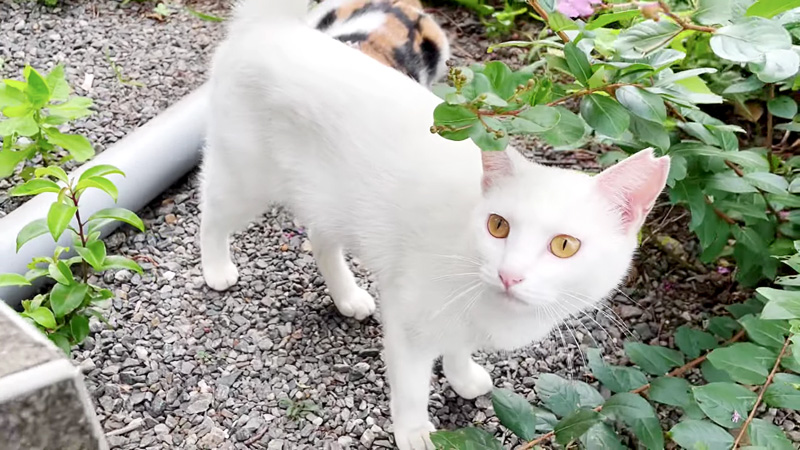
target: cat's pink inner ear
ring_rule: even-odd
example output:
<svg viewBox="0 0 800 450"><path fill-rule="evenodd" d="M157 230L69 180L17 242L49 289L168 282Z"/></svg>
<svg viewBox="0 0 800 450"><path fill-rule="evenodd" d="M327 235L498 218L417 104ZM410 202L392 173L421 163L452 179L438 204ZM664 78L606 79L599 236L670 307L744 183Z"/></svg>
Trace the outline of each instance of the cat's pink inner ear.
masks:
<svg viewBox="0 0 800 450"><path fill-rule="evenodd" d="M646 149L628 158L599 174L596 178L600 191L614 206L619 213L623 229L627 233L638 231L665 186L670 166L669 157L655 158L651 149Z"/></svg>
<svg viewBox="0 0 800 450"><path fill-rule="evenodd" d="M502 151L481 151L483 171L482 184L484 192L490 188L502 178L512 175L513 171L512 163L508 155L506 149Z"/></svg>

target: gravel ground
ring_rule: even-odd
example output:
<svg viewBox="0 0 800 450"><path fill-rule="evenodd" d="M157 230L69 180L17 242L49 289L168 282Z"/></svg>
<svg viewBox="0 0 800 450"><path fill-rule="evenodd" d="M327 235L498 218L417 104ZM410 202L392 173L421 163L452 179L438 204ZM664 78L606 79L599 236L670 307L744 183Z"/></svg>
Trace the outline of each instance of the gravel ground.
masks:
<svg viewBox="0 0 800 450"><path fill-rule="evenodd" d="M303 229L281 210L275 209L234 238L234 254L242 278L230 292L216 293L205 286L199 269L197 176L192 174L140 212L148 228L144 234L123 230L109 237L109 251L146 259L144 277L124 271L107 274L104 280L117 294L110 317L113 330L93 323L94 335L74 355L84 372L102 423L114 448L296 449L392 448L387 393L381 351L381 330L375 318L362 323L339 317L316 269ZM153 6L133 5L120 9L115 1L71 2L61 9L46 10L23 3L0 3L0 56L7 61L0 75L18 74L25 61L46 69L59 61L67 61L70 81L79 86L89 72L96 77L89 95L98 103L98 113L79 125L102 150L201 83L211 47L221 36L221 26L179 13L163 24L144 17ZM491 370L496 384L535 399L531 389L539 373L553 373L588 381L581 348L598 345L610 361L624 362L620 343L631 336L647 343L670 344L670 331L685 322L699 324L724 302L742 299L742 293L730 290L730 280L716 272L700 273L666 257L651 241L646 242L626 287L605 308L570 322L551 338L518 352L478 356L479 361ZM437 427L448 428L476 424L501 435L488 398L466 401L456 397L437 367L433 380L431 414ZM439 8L436 13L454 38L454 53L459 59L481 54L486 46L479 23L467 13ZM532 140L521 140L517 144L548 164L596 169L591 152L550 152ZM661 206L649 226L684 243L687 255L696 253L682 214ZM146 84L139 88L121 84L104 56L106 46L124 68L124 75ZM798 416L769 411L799 441ZM364 285L374 290L369 274L352 261ZM500 51L492 57L519 60L519 50ZM196 4L194 8L223 15L218 5ZM618 314L628 329L618 327ZM509 447L517 441L506 436ZM0 209L4 200L0 184Z"/></svg>

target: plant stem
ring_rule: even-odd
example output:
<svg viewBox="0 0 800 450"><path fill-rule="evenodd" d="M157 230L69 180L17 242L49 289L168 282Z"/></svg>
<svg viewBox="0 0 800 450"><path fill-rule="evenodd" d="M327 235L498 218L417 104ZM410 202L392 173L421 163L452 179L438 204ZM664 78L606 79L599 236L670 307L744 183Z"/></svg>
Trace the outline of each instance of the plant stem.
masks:
<svg viewBox="0 0 800 450"><path fill-rule="evenodd" d="M691 30L703 32L713 33L717 30L715 28L711 27L696 25L684 19L671 11L665 0L659 0L658 3L663 13L673 20L685 30Z"/></svg>
<svg viewBox="0 0 800 450"><path fill-rule="evenodd" d="M772 382L775 375L779 369L782 358L786 352L791 341L792 335L789 335L786 339L782 348L770 373L767 378L765 383L760 390L756 401L750 413L741 428L738 435L735 440L732 450L738 449L742 440L746 433L749 425L753 419L762 400L766 390Z"/></svg>
<svg viewBox="0 0 800 450"><path fill-rule="evenodd" d="M623 83L616 83L608 85L595 88L588 89L582 90L558 99L546 104L546 106L554 106L565 102L571 99L580 97L601 91L605 91L611 94L618 88L625 86L643 87L639 84Z"/></svg>
<svg viewBox="0 0 800 450"><path fill-rule="evenodd" d="M779 223L783 221L778 213L775 209L771 204L767 196L766 192L756 186L757 190L763 198L767 209L776 219ZM744 172L738 167L733 163L728 160L725 160L725 164L730 168L740 177L744 177ZM767 155L771 159L771 155Z"/></svg>
<svg viewBox="0 0 800 450"><path fill-rule="evenodd" d="M766 143L767 153L769 169L770 173L774 172L773 161L773 116L767 107L767 120ZM770 84L769 93L769 100L774 99L774 84Z"/></svg>
<svg viewBox="0 0 800 450"><path fill-rule="evenodd" d="M539 4L538 0L528 0L528 4L537 12L545 22L545 26L549 26L549 17L547 11ZM562 31L558 31L556 32L563 42L566 43L570 42L569 37Z"/></svg>
<svg viewBox="0 0 800 450"><path fill-rule="evenodd" d="M84 232L83 228L85 224L82 222L79 208L76 211L76 217L78 229L79 238L83 247L85 247L87 242L87 238ZM88 284L89 268L86 261L82 259L82 268L83 282ZM78 207L78 200L74 192L71 187L69 187L70 193L70 198L77 209Z"/></svg>
<svg viewBox="0 0 800 450"><path fill-rule="evenodd" d="M666 377L680 377L688 371L697 366L707 359L709 352L699 357L668 373ZM555 433L551 431L525 444L516 450L529 450L538 445L554 437ZM745 336L745 330L741 330L721 346L726 346L736 342ZM635 394L641 394L649 389L650 385L649 383L629 392ZM603 409L602 405L593 408L594 412L599 412ZM772 377L776 369L773 369L773 373L767 381L768 385ZM785 352L787 344L785 345L781 355ZM778 359L780 362L780 355ZM787 343L789 342L787 338Z"/></svg>

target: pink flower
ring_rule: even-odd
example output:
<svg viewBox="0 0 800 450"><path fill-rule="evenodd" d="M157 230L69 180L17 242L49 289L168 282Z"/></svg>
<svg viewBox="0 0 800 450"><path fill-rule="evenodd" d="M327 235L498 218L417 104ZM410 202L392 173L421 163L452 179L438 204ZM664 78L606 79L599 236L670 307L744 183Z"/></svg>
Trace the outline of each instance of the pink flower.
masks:
<svg viewBox="0 0 800 450"><path fill-rule="evenodd" d="M558 0L557 9L559 12L571 18L591 15L594 11L592 5L600 4L603 0Z"/></svg>
<svg viewBox="0 0 800 450"><path fill-rule="evenodd" d="M717 273L724 275L730 273L730 269L726 267L720 266L717 269Z"/></svg>
<svg viewBox="0 0 800 450"><path fill-rule="evenodd" d="M731 420L734 423L738 423L742 418L742 416L738 413L739 412L734 410Z"/></svg>

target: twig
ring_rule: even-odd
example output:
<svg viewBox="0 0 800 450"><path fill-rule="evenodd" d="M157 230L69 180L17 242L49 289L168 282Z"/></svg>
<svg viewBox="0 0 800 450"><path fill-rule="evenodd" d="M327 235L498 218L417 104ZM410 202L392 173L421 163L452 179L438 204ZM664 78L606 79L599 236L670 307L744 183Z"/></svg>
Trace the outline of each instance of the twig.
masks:
<svg viewBox="0 0 800 450"><path fill-rule="evenodd" d="M767 107L767 124L766 139L766 143L768 162L769 171L772 173L774 171L773 162L773 116ZM770 84L769 95L769 100L774 100L774 84Z"/></svg>
<svg viewBox="0 0 800 450"><path fill-rule="evenodd" d="M142 418L138 418L132 420L128 425L118 429L110 431L105 435L109 437L120 435L133 431L139 428L144 424L144 420Z"/></svg>
<svg viewBox="0 0 800 450"><path fill-rule="evenodd" d="M665 0L659 0L658 3L663 13L673 20L685 30L691 30L711 33L715 33L716 29L712 27L696 25L692 23L687 21L671 11Z"/></svg>
<svg viewBox="0 0 800 450"><path fill-rule="evenodd" d="M688 371L704 362L710 352L701 356L666 374L667 377L679 377ZM551 431L525 444L516 450L529 450L538 445L554 437L555 433ZM741 330L721 346L726 346L736 342L745 336L745 330ZM629 392L635 394L641 394L649 389L650 385L649 383ZM594 412L599 412L603 409L602 405L593 408ZM769 383L776 369L773 369L773 373L767 381ZM787 350L785 345L781 355ZM781 360L779 355L778 361ZM761 396L758 397L760 401Z"/></svg>
<svg viewBox="0 0 800 450"><path fill-rule="evenodd" d="M745 421L737 437L736 438L732 449L735 450L739 447L740 443L747 431L749 425L753 419L762 400L766 390L772 382L774 377L780 366L782 358L786 352L791 341L791 335L787 337L774 365L765 383L761 388L755 403L749 415Z"/></svg>
<svg viewBox="0 0 800 450"><path fill-rule="evenodd" d="M611 94L621 87L628 86L643 87L639 84L623 83L616 83L608 85L579 91L574 93L547 103L547 106L554 106L565 102L571 99L591 94L597 92L601 91L605 91Z"/></svg>
<svg viewBox="0 0 800 450"><path fill-rule="evenodd" d="M549 17L546 10L539 4L538 0L528 0L528 4L539 14L544 21L546 26L549 26ZM570 42L569 37L562 31L557 31L558 36L561 38L564 43Z"/></svg>
<svg viewBox="0 0 800 450"><path fill-rule="evenodd" d="M765 191L757 187L755 187L764 199L767 210L774 216L779 223L783 221L778 213L771 204ZM725 160L725 164L730 168L740 177L744 177L744 172L738 167L733 163L728 160ZM771 158L771 154L769 157Z"/></svg>
<svg viewBox="0 0 800 450"><path fill-rule="evenodd" d="M264 424L261 429L256 432L253 436L246 441L245 440L245 445L251 445L261 439L266 433L269 429L269 425Z"/></svg>

